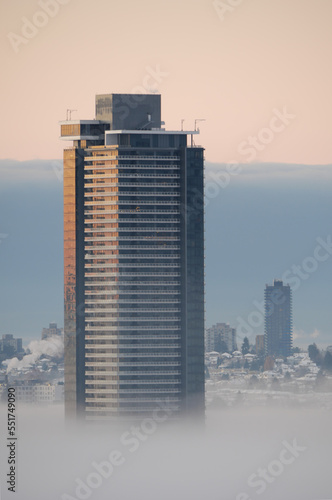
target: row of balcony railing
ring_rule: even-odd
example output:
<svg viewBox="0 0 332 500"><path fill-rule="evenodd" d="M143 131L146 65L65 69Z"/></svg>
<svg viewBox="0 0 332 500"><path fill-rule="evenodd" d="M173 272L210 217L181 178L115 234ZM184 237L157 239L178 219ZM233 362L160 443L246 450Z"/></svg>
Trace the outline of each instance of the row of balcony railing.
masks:
<svg viewBox="0 0 332 500"><path fill-rule="evenodd" d="M157 295L177 295L181 294L180 289L172 290L164 290L160 289L151 291L145 290L136 289L132 290L119 290L114 288L110 290L100 290L94 291L89 289L85 290L85 295L86 297L90 295L92 296L99 295L131 295L135 296L146 295L151 295L153 299ZM96 284L101 286L101 284Z"/></svg>
<svg viewBox="0 0 332 500"><path fill-rule="evenodd" d="M134 227L121 227L107 228L103 227L99 228L85 228L84 230L85 234L95 234L102 233L100 234L113 233L153 233L153 235L158 235L162 236L161 232L162 233L170 233L168 232L179 233L181 228L177 227L160 227L156 228L150 227L142 227L136 226Z"/></svg>
<svg viewBox="0 0 332 500"><path fill-rule="evenodd" d="M107 224L111 223L124 224L128 223L133 224L149 223L156 224L161 224L168 223L179 224L181 219L153 218L147 218L123 219L117 218L119 219L85 219L85 225L88 226L98 224Z"/></svg>
<svg viewBox="0 0 332 500"><path fill-rule="evenodd" d="M85 250L89 251L108 250L114 251L115 250L119 251L126 250L135 251L140 250L167 251L180 250L180 245L170 245L166 244L158 245L160 244L152 245L133 245L127 246L116 243L113 243L113 245L107 245L97 246L93 245L85 246ZM113 257L114 254L107 254L114 258L118 258L120 254L117 254ZM90 258L91 254L86 254L86 258ZM152 257L155 253L151 253ZM138 258L141 254L137 254ZM101 255L107 255L106 253ZM125 259L125 253L124 256Z"/></svg>
<svg viewBox="0 0 332 500"><path fill-rule="evenodd" d="M175 205L180 205L180 201L174 200L168 201L166 200L162 201L152 200L154 201L148 200L123 200L117 199L119 200L99 201L89 201L85 200L84 203L85 207L92 206L99 206L128 205L136 205L136 207L139 202L142 205L166 205L164 206L170 205L174 206ZM136 208L135 211L141 211ZM131 192L129 196L133 196Z"/></svg>
<svg viewBox="0 0 332 500"><path fill-rule="evenodd" d="M96 278L113 277L115 276L120 277L133 277L131 278L140 277L178 277L182 274L178 272L136 272L137 271L129 272L112 272L102 271L100 272L85 272L85 278Z"/></svg>
<svg viewBox="0 0 332 500"><path fill-rule="evenodd" d="M104 362L101 360L105 360L105 364L109 358L119 359L117 360L121 363L122 360L126 360L126 358L131 358L135 359L140 358L147 358L151 361L152 359L159 358L177 358L181 357L181 353L157 352L152 352L154 353L149 352L145 353L139 352L130 352L126 353L122 352L112 353L107 352L102 353L86 352L85 354L85 358L91 360L95 359L97 363L98 362ZM176 346L175 348L180 348L180 346Z"/></svg>
<svg viewBox="0 0 332 500"><path fill-rule="evenodd" d="M156 280L152 281L127 281L123 280L119 281L108 281L102 280L100 281L91 281L85 282L85 287L90 287L98 286L96 287L105 286L105 283L109 285L114 287L113 289L120 294L122 291L120 287L124 286L126 287L130 286L134 287L141 286L147 286L156 287L155 289L151 288L152 293L156 292L160 290L164 291L158 287L167 286L172 286L176 287L181 285L180 281L172 280L174 281L160 281ZM135 287L132 292L137 291Z"/></svg>
<svg viewBox="0 0 332 500"><path fill-rule="evenodd" d="M168 340L173 342L181 339L180 335L144 335L146 334L127 335L122 334L110 335L106 334L102 335L98 335L90 334L85 336L85 341L87 346L99 345L103 347L106 346L114 346L114 344L109 344L105 343L100 345L100 341L105 342L109 340L115 340L119 346L128 345L123 342L140 341L138 342L145 340L152 341L161 341ZM98 342L98 345L93 343Z"/></svg>
<svg viewBox="0 0 332 500"><path fill-rule="evenodd" d="M150 308L136 308L122 307L118 307L118 303L114 303L115 307L114 307L94 308L89 309L88 306L85 310L85 314L93 314L100 313L115 312L121 314L136 313L134 314L155 313L174 313L181 312L181 309L171 308L160 308L156 309Z"/></svg>
<svg viewBox="0 0 332 500"><path fill-rule="evenodd" d="M163 188L175 187L177 188L181 186L179 182L174 183L172 182L162 182L150 183L134 182L136 183L130 182L131 183L123 182L101 183L92 183L86 182L84 188L85 186L85 191L84 196L88 196L89 194L94 193L98 194L98 190L115 187L121 187L140 188L145 187L152 188L150 187ZM112 193L113 195L121 192L122 191L117 191Z"/></svg>
<svg viewBox="0 0 332 500"><path fill-rule="evenodd" d="M96 384L107 384L120 383L120 380L115 381L113 380L107 380L92 378L95 377L108 377L113 376L120 377L124 376L129 377L138 376L138 377L145 376L162 376L167 375L171 377L181 375L181 372L178 370L162 370L146 371L142 370L136 371L131 370L129 371L122 371L114 372L87 370L85 373L87 385ZM127 383L130 384L132 383L132 379L128 378L128 383L125 379L121 380L121 384ZM170 379L171 382L175 382L174 379ZM168 383L164 378L162 380ZM155 379L157 383L158 379ZM162 381L159 379L159 383ZM149 380L146 381L151 383Z"/></svg>
<svg viewBox="0 0 332 500"><path fill-rule="evenodd" d="M126 160L137 161L145 160L152 161L170 160L174 161L178 161L180 160L179 156L161 156L153 155L155 156L141 155L128 155L116 154L118 155L102 156L87 156L83 158L85 162L97 161L112 160L122 161Z"/></svg>
<svg viewBox="0 0 332 500"><path fill-rule="evenodd" d="M94 383L89 385L93 385L93 387L84 389L86 393L95 394L95 393L102 394L113 393L124 394L133 392L134 393L153 393L159 390L164 391L178 392L180 388L181 381L179 379L175 380L174 379L162 380L154 380L146 380L142 382L141 380L129 380L125 383L122 381L116 381L106 387L102 381L100 384ZM134 387L127 387L129 386L136 386Z"/></svg>
<svg viewBox="0 0 332 500"><path fill-rule="evenodd" d="M160 260L177 260L181 257L178 253L174 254L158 255L152 254L154 253L148 254L140 254L142 253L134 254L127 254L121 253L120 255L118 254L95 255L87 254L85 256L85 260L91 261L96 260L105 261L106 263L113 259L114 260L119 260L119 264L120 265L127 264L124 262L120 262L125 259L134 260L147 260L151 259ZM146 264L153 267L154 263L147 263L141 262L143 264ZM135 266L140 263L140 262L135 262ZM162 264L164 263L157 262L154 264ZM86 267L90 265L86 264ZM168 264L167 262L163 264ZM97 265L100 267L100 264Z"/></svg>
<svg viewBox="0 0 332 500"><path fill-rule="evenodd" d="M152 209L146 210L142 209L138 210L128 209L117 209L113 210L103 210L99 211L93 210L85 210L84 213L87 217L86 216L86 220L91 220L88 218L97 215L120 214L132 214L134 213L139 216L140 215L145 213L153 215L154 214L180 214L179 210L168 209L164 210Z"/></svg>
<svg viewBox="0 0 332 500"><path fill-rule="evenodd" d="M163 240L176 241L181 241L180 237L178 236L156 236L158 235L152 236L137 236L139 235L125 236L123 235L115 236L108 235L103 238L99 237L85 237L84 240L86 242L99 242L106 241L104 242L113 241L123 241L128 240L135 241L156 240L160 240L165 241Z"/></svg>
<svg viewBox="0 0 332 500"><path fill-rule="evenodd" d="M119 191L115 192L91 193L84 193L85 198L99 198L115 197L126 196L133 197L137 198L136 203L139 201L144 204L144 200L141 199L144 197L179 197L180 193L174 191L172 192L159 192L135 191L137 192L131 191Z"/></svg>
<svg viewBox="0 0 332 500"><path fill-rule="evenodd" d="M98 368L103 367L124 367L126 366L134 368L135 367L141 367L145 366L148 367L157 366L155 367L162 366L171 366L169 367L178 366L182 366L180 361L163 361L155 362L157 361L134 362L126 362L122 361L122 362L118 361L116 362L108 361L107 363L99 362L85 362L85 367L94 367ZM135 370L132 371L135 373Z"/></svg>
<svg viewBox="0 0 332 500"><path fill-rule="evenodd" d="M146 317L131 317L127 312L123 311L120 317L117 310L114 314L117 316L99 316L101 315L93 316L87 315L84 321L88 324L92 323L113 322L129 323L134 322L157 322L155 323L172 321L176 322L180 321L179 316L173 317L164 316L152 317L149 315ZM129 325L122 324L119 326L124 326L128 327Z"/></svg>
<svg viewBox="0 0 332 500"><path fill-rule="evenodd" d="M148 263L144 262L144 263L140 262L122 263L109 263L105 258L106 262L105 263L91 264L85 263L85 269L88 270L97 268L98 269L102 268L105 269L111 268L122 269L126 269L130 268L135 269L147 268L151 269L156 268L156 269L169 268L179 268L180 264L178 261L173 263L174 262L156 262Z"/></svg>
<svg viewBox="0 0 332 500"><path fill-rule="evenodd" d="M93 304L170 304L174 305L182 302L179 298L173 299L157 299L153 298L151 299L105 299L99 300L87 299L84 303L88 305Z"/></svg>
<svg viewBox="0 0 332 500"><path fill-rule="evenodd" d="M128 326L115 326L111 325L107 326L94 326L86 325L85 328L86 333L95 331L96 332L104 332L104 331L108 332L113 331L122 332L127 331L131 332L135 331L139 332L140 331L146 332L150 330L156 332L156 336L160 332L175 331L180 331L182 327L178 326L169 326L165 325L159 326Z"/></svg>
<svg viewBox="0 0 332 500"><path fill-rule="evenodd" d="M146 174L141 172L139 173L116 173L108 175L109 174L84 174L84 178L88 180L101 179L111 179L126 178L130 179L137 178L149 178L153 179L158 178L164 179L163 178L169 179L170 178L175 179L179 179L180 175L175 173L173 174L161 174L157 173L151 174Z"/></svg>

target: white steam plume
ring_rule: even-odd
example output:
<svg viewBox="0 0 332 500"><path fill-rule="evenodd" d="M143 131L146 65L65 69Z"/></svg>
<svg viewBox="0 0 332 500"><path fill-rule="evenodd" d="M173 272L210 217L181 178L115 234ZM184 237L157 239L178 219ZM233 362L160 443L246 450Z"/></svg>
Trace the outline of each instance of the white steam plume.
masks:
<svg viewBox="0 0 332 500"><path fill-rule="evenodd" d="M63 336L54 335L44 340L35 340L29 343L28 347L30 354L25 355L20 361L17 357L3 361L3 363L7 368L7 374L14 369L20 369L35 365L42 355L46 355L59 358L63 356L64 350L64 345Z"/></svg>

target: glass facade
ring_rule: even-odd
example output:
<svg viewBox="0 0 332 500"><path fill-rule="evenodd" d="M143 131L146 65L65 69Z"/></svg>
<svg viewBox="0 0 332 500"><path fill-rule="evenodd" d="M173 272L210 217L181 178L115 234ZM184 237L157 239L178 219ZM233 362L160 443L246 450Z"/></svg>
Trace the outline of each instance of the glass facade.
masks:
<svg viewBox="0 0 332 500"><path fill-rule="evenodd" d="M264 339L266 355L286 357L292 355L292 297L291 290L289 285L283 285L283 281L275 280L273 286L266 285L265 292L265 335Z"/></svg>
<svg viewBox="0 0 332 500"><path fill-rule="evenodd" d="M89 145L84 149L75 148L64 151L65 227L65 327L66 349L65 381L66 403L69 413L80 412L88 421L149 415L162 404L172 407L173 417L190 410L204 415L204 261L203 148L187 148L185 133L169 134L161 131L141 131L106 134L105 143L98 145Z"/></svg>

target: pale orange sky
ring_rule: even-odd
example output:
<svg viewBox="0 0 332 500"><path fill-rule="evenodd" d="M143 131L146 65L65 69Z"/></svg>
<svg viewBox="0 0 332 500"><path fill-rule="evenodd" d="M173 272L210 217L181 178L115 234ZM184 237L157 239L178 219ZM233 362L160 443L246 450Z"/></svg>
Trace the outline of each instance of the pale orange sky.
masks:
<svg viewBox="0 0 332 500"><path fill-rule="evenodd" d="M62 5L52 0L60 9L52 18L49 14L39 15L43 1L46 5L51 0L2 0L0 6L0 52L2 63L1 94L1 158L11 158L19 160L61 158L64 143L59 140L59 120L65 119L67 108L77 109L72 118L94 119L94 97L96 93L135 92L139 86L148 88L156 86L162 97L162 115L168 129L180 129L181 119L185 119L184 129L193 129L195 118L205 118L200 124L201 136L197 142L206 147L206 160L216 162L247 161L250 157L238 151L249 136L256 136L264 128L269 128L276 109L294 115L287 125L273 132L265 131L262 136L267 142L254 149L253 160L315 164L332 163L331 119L332 111L332 71L331 62L332 32L331 28L332 0L263 0L223 1L225 5L240 4L227 10L222 21L211 0L61 0ZM8 36L9 32L22 37L23 17L43 24L30 39L16 39L16 52ZM159 66L162 74L157 81L146 76Z"/></svg>

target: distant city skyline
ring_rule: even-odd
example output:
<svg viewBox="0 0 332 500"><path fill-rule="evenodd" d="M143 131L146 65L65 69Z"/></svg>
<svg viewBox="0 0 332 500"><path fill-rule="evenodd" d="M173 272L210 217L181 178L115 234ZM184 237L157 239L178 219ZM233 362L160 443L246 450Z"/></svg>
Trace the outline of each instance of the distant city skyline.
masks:
<svg viewBox="0 0 332 500"><path fill-rule="evenodd" d="M5 359L0 368L0 425L9 444L0 459L2 497L14 482L17 500L56 498L141 498L147 500L186 497L196 500L208 495L226 499L253 498L262 493L270 499L327 499L331 496L330 478L332 386L332 187L331 94L332 0L129 0L125 2L105 0L3 0L0 4L0 56L2 61L0 137L0 341ZM130 234L123 232L123 221L105 222L105 239L115 253L100 274L94 265L101 260L94 247L85 260L82 249L101 245L99 221L85 224L78 232L80 297L88 290L87 327L78 343L81 364L72 380L72 389L79 378L80 401L96 415L120 408L142 409L163 391L160 378L168 368L166 384L171 396L166 413L157 406L150 417L114 425L85 425L65 426L64 383L64 293L75 290L64 286L64 164L59 121L85 122L87 132L95 115L95 96L114 92L127 94L120 114L137 111L138 94L162 95L161 113L165 135L194 129L193 145L204 148L205 179L190 169L192 193L204 219L204 245L197 247L197 229L185 249L160 249L172 262L204 256L206 260L179 275L174 265L167 286L160 285L159 261L148 274L138 269L134 284L126 271L112 267L125 264L124 239L131 249L146 239L145 224L156 225L159 212ZM279 279L293 290L293 346L306 350L285 358L264 357L264 287ZM206 406L204 433L194 425L177 426L173 420L179 380L184 378L177 365L179 351L190 359L186 367L192 395L198 387L200 407ZM175 348L157 338L162 325L167 335L166 320L173 329L177 321L196 331L226 323L214 347L231 350L236 335L238 352L199 356L203 343L196 337L189 346L181 339ZM83 163L87 152L89 172L78 176L82 218L89 201L92 208L106 185L86 186L107 165L82 143ZM169 286L172 293L181 287L181 302L170 310L139 310L149 293L152 306ZM113 203L141 201L133 177L123 187L119 181L109 186ZM181 304L187 300L186 279L198 299L187 318ZM161 188L162 197L186 192L187 184L178 189L176 177ZM145 350L141 359L132 333L141 330L143 322ZM122 305L137 292L137 308L125 314ZM181 218L170 223L170 231L176 242L175 225L185 225ZM9 434L9 422L16 423L17 442ZM109 303L95 302L95 296L113 295ZM136 139L121 137L135 151ZM134 255L134 261L146 267L145 257ZM155 242L167 236L156 227ZM141 196L149 197L155 186L148 186ZM154 368L144 375L142 360ZM73 213L66 212L73 236ZM21 340L24 350L10 357ZM145 167L142 158L128 168ZM151 291L139 294L142 281ZM148 326L145 313L155 314ZM15 456L15 474L9 462ZM124 330L129 337L118 341ZM205 287L204 303L199 293ZM179 161L186 165L186 154Z"/></svg>
<svg viewBox="0 0 332 500"><path fill-rule="evenodd" d="M210 0L157 2L148 0L113 3L103 0L98 1L98 22L92 24L93 10L90 0L61 0L53 2L19 0L0 4L0 26L3 36L0 52L5 70L2 86L1 152L0 253L4 258L2 275L8 284L1 292L4 310L0 331L32 338L51 320L63 325L60 309L62 294L62 262L55 264L61 253L62 224L53 207L62 205L62 149L57 123L70 115L73 119L94 118L94 94L110 91L163 93L162 113L167 129L199 127L207 163L206 205L207 327L222 320L239 327L241 317L245 323L263 300L261 290L266 282L285 273L312 256L319 238L327 238L331 232L328 216L331 212L330 193L332 153L330 130L332 71L330 61L332 3L328 0L294 0L237 2L223 14L219 4ZM294 343L315 340L327 344L331 321L328 298L330 293L331 263L327 260L305 279L300 278L300 287L294 294ZM86 74L82 87L80 75L88 56L101 71ZM316 302L317 319L309 315L305 305L310 303L311 290L322 299ZM22 222L22 214L31 214L41 225L33 228ZM37 202L49 211L51 232L37 206ZM104 64L107 47L117 46L110 65ZM48 282L46 270L48 260L54 261L53 275ZM278 248L277 235L286 242L275 255L273 247ZM222 259L231 262L222 272L217 247ZM263 213L269 213L275 225L274 232ZM122 28L125 24L131 35L123 39ZM30 257L23 266L22 247ZM252 336L264 333L260 326L253 329ZM20 276L20 286L12 283L12 276ZM284 204L278 204L277 187ZM117 20L109 30L110 19Z"/></svg>
<svg viewBox="0 0 332 500"><path fill-rule="evenodd" d="M278 277L296 287L293 293L294 345L305 346L315 342L321 347L331 345L330 285L332 277L332 257L322 250L319 254L328 258L324 261L313 263L318 237L327 242L331 232L330 215L332 211L332 165L326 167L302 165L258 164L243 166L242 171L230 177L229 185L216 189L214 184L210 184L212 172L225 172L225 165L206 163L206 179L206 328L218 322L230 323L237 330L238 342L249 332L241 330L244 323L250 328L250 342L254 344L256 335L264 333L264 301L263 292L265 284ZM52 321L63 327L63 228L61 207L63 202L62 185L62 161L45 161L35 162L0 161L0 234L5 235L0 240L0 296L1 310L0 333L10 333L23 338L24 346L30 340L40 337L42 329ZM250 327L249 322L258 312L263 318L259 326ZM292 270L294 266L304 273L304 279L297 277ZM16 179L24 179L24 183L18 184ZM306 272L311 260L311 272Z"/></svg>

